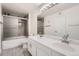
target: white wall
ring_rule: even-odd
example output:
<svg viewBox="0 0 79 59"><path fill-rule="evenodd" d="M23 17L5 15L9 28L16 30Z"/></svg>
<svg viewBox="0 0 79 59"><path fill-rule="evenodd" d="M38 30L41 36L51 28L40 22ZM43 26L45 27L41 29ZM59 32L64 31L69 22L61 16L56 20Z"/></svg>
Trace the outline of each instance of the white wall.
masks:
<svg viewBox="0 0 79 59"><path fill-rule="evenodd" d="M55 35L60 36L61 36L66 33L68 33L70 36L70 38L79 39L79 5L76 6L71 8L70 8L66 10L62 11L56 13L45 17L45 24L44 22L45 28L44 27L45 30L45 34ZM46 27L46 25L50 25L50 27Z"/></svg>
<svg viewBox="0 0 79 59"><path fill-rule="evenodd" d="M28 31L29 35L37 35L37 19L38 11L33 11L35 12L30 12L29 14L28 27Z"/></svg>

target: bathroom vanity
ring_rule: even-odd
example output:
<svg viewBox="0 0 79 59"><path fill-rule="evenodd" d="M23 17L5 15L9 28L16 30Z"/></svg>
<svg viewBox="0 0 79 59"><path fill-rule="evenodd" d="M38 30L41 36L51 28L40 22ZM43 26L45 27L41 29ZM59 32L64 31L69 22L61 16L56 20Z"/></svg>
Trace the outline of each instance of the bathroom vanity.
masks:
<svg viewBox="0 0 79 59"><path fill-rule="evenodd" d="M31 36L29 37L30 39L28 41L28 50L32 55L33 56L73 56L71 55L76 56L74 55L78 56L79 54L79 45L77 44L72 43L72 42L71 40L69 44L68 44L61 42L61 40L58 40L58 38L58 37L54 37L54 35L52 39L50 38L43 37L35 36ZM59 37L59 38L59 39L61 38Z"/></svg>

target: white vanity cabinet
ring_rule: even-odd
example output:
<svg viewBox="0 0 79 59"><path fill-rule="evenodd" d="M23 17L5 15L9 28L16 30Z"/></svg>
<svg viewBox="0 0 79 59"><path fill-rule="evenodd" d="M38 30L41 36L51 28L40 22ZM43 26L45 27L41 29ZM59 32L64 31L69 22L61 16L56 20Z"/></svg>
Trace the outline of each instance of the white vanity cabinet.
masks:
<svg viewBox="0 0 79 59"><path fill-rule="evenodd" d="M53 50L47 46L46 46L41 43L39 43L39 42L32 39L29 39L28 44L28 50L32 55L33 56L62 56L64 55L58 52Z"/></svg>
<svg viewBox="0 0 79 59"><path fill-rule="evenodd" d="M37 42L30 39L29 38L28 45L28 50L32 55L33 56L49 56L51 51L50 50L50 49Z"/></svg>
<svg viewBox="0 0 79 59"><path fill-rule="evenodd" d="M47 47L43 45L39 44L41 46L37 46L37 56L66 56L58 52Z"/></svg>

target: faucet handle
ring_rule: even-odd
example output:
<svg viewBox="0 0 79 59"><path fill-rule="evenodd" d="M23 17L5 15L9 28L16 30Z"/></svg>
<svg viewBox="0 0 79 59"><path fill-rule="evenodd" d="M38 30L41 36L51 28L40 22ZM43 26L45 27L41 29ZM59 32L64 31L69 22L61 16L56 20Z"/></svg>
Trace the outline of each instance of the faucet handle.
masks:
<svg viewBox="0 0 79 59"><path fill-rule="evenodd" d="M66 34L66 38L70 37L69 36L69 34Z"/></svg>
<svg viewBox="0 0 79 59"><path fill-rule="evenodd" d="M63 39L67 39L69 36L69 34L65 34L63 37Z"/></svg>
<svg viewBox="0 0 79 59"><path fill-rule="evenodd" d="M67 41L67 40L69 36L69 34L67 34L63 36L64 41L63 39L62 42L67 43L69 43L69 41Z"/></svg>

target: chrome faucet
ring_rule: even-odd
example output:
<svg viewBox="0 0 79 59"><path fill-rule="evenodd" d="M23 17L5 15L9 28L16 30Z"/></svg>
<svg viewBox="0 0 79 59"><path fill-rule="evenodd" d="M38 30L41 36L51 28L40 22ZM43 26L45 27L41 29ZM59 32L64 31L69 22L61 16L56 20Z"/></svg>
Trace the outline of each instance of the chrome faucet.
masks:
<svg viewBox="0 0 79 59"><path fill-rule="evenodd" d="M69 44L69 41L68 40L69 34L65 34L62 38L63 38L62 42Z"/></svg>

